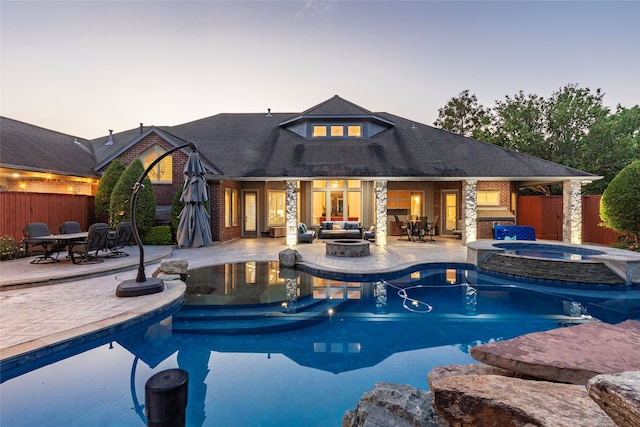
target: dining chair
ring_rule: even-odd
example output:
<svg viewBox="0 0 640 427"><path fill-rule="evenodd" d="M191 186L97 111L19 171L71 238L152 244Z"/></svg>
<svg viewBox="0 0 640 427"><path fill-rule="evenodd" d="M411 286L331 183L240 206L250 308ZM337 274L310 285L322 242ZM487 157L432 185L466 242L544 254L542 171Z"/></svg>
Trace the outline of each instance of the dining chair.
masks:
<svg viewBox="0 0 640 427"><path fill-rule="evenodd" d="M41 247L45 254L38 256L31 261L31 264L34 264L46 261L53 262L59 261L51 255L55 240L50 240L36 239L39 237L44 237L49 236L52 234L49 230L47 224L43 223L28 223L23 230L26 255L29 256L31 251L33 251L34 247Z"/></svg>
<svg viewBox="0 0 640 427"><path fill-rule="evenodd" d="M121 250L126 246L130 246L133 236L132 222L120 222L117 226L115 232L108 233L108 236L106 248L112 251L106 256L129 256L129 254Z"/></svg>
<svg viewBox="0 0 640 427"><path fill-rule="evenodd" d="M76 264L80 262L101 262L104 260L97 258L98 251L107 249L108 235L110 231L110 227L105 223L94 223L89 227L88 234L85 241L71 243L68 251L73 263ZM80 255L80 258L76 258L74 254Z"/></svg>

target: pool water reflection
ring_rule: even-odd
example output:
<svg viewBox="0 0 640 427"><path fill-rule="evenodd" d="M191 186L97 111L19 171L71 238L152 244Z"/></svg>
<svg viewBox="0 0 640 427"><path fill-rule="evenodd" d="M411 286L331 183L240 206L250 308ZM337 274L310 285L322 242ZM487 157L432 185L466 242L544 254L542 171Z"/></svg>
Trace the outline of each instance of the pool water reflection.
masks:
<svg viewBox="0 0 640 427"><path fill-rule="evenodd" d="M292 277L281 277L277 264L251 265L263 274L252 275L246 265L223 266L224 275L208 283L199 280L211 272L191 274L187 304L176 314L132 333L112 336L110 342L84 352L18 376L3 372L0 423L3 427L41 425L109 425L144 426L144 384L155 372L178 367L190 372L187 426L317 426L340 425L343 412L355 406L360 396L380 381L408 384L427 390L427 374L434 366L473 362L467 351L474 345L591 320L589 315L614 323L629 318L640 318L640 296L636 290L619 291L555 289L533 283L517 283L458 268L427 268L396 278L361 283L296 274ZM266 334L256 324L270 316L285 329ZM295 309L281 305L288 300ZM292 294L291 280L297 284Z"/></svg>

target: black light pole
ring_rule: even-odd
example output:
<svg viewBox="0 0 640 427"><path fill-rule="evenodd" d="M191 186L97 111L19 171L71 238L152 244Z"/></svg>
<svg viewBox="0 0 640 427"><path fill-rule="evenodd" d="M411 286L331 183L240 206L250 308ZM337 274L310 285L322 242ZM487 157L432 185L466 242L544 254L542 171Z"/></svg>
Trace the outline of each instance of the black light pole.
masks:
<svg viewBox="0 0 640 427"><path fill-rule="evenodd" d="M142 183L144 179L157 163L167 156L178 150L189 147L196 152L196 146L192 141L183 145L174 148L164 153L151 163L143 173L133 187L130 208L130 218L132 225L133 235L139 249L139 263L137 276L135 280L132 279L121 282L116 289L116 295L119 297L126 297L139 296L162 292L164 289L164 283L162 279L154 278L147 279L145 274L144 261L144 250L142 242L137 229L135 218L135 207L139 190L145 186Z"/></svg>

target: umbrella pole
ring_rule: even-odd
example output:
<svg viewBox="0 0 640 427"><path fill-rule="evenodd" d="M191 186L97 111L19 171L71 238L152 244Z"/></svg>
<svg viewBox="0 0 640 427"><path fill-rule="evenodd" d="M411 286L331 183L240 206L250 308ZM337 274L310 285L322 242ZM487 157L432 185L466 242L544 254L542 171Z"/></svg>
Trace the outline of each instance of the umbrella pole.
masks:
<svg viewBox="0 0 640 427"><path fill-rule="evenodd" d="M142 174L133 187L130 208L130 218L132 223L133 235L139 249L139 260L138 271L136 279L127 280L120 283L117 287L116 292L116 296L121 297L127 297L147 295L162 292L164 289L164 280L157 278L151 278L147 281L144 265L144 249L137 227L135 220L135 207L137 200L137 195L139 190L145 186L142 183L148 174L162 159L176 151L185 148L190 147L192 151L196 151L196 146L192 141L183 145L174 148L164 153L152 162Z"/></svg>

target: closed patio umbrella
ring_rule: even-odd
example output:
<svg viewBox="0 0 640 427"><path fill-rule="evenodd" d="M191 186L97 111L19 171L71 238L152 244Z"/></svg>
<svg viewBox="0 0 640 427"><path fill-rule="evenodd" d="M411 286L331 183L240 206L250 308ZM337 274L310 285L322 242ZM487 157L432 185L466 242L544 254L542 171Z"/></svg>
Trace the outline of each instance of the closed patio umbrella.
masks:
<svg viewBox="0 0 640 427"><path fill-rule="evenodd" d="M205 169L197 152L195 151L190 153L188 161L184 169L184 173L185 179L183 192L180 199L184 204L184 206L178 217L180 219L177 231L177 242L179 246L186 247L200 247L209 245L212 241L211 232L209 221L209 215L205 208L205 204L208 200L208 196L204 177Z"/></svg>

